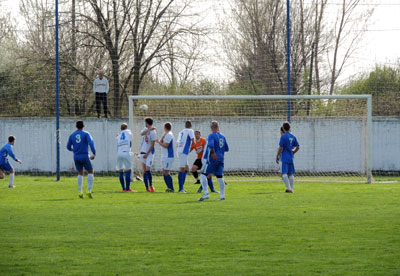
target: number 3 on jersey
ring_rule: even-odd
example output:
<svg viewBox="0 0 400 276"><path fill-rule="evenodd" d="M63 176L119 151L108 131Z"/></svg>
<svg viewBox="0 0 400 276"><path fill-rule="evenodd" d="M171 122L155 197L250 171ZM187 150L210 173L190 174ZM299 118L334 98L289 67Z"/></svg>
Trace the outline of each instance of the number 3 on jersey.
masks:
<svg viewBox="0 0 400 276"><path fill-rule="evenodd" d="M82 135L78 134L76 136L76 143L80 143L81 141L81 136Z"/></svg>

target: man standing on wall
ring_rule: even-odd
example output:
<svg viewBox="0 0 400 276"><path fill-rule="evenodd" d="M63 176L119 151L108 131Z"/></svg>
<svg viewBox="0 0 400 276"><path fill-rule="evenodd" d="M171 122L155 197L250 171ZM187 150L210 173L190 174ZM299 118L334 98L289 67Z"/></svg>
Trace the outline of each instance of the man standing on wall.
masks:
<svg viewBox="0 0 400 276"><path fill-rule="evenodd" d="M93 91L96 96L96 100L95 98L96 103L97 117L100 118L101 106L101 102L103 105L104 113L104 117L108 119L107 113L108 115L107 100L107 96L109 89L109 85L108 81L104 76L104 75L103 71L98 71L98 76L95 80L93 84Z"/></svg>

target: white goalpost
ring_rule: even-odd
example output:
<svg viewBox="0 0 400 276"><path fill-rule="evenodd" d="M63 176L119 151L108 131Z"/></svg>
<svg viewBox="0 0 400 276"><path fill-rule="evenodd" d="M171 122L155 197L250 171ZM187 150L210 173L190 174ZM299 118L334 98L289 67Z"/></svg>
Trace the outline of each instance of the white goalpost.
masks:
<svg viewBox="0 0 400 276"><path fill-rule="evenodd" d="M220 122L222 132L226 136L230 149L225 158L225 173L228 179L248 181L253 180L258 181L279 176L279 165L275 163L275 158L280 136L280 128L284 121L290 120L292 131L299 141L300 150L295 157L296 174L299 179L323 181L358 181L362 179L371 184L372 180L371 147L372 125L372 95L298 95L294 96L282 95L207 95L195 96L150 95L146 96L129 96L129 124L134 133L138 133L144 126L144 117L153 117L158 137L163 134L163 124L168 121L173 125L172 131L176 136L183 127L186 120L192 120L194 130L200 130L204 138L210 133L209 124L212 119ZM161 150L157 146L153 169L155 171L161 171ZM139 149L140 136L134 138L134 148ZM192 163L195 159L196 155L193 151L189 156ZM145 111L138 108L145 103L149 108ZM174 164L177 170L178 161Z"/></svg>

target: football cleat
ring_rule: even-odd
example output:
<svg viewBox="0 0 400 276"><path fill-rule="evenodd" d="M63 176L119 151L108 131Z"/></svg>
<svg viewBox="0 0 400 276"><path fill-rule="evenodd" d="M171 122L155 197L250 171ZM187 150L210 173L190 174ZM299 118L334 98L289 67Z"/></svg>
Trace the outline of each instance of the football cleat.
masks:
<svg viewBox="0 0 400 276"><path fill-rule="evenodd" d="M138 192L136 190L130 189L128 190L126 191L128 192Z"/></svg>
<svg viewBox="0 0 400 276"><path fill-rule="evenodd" d="M151 192L151 190L150 189L146 189L147 192Z"/></svg>
<svg viewBox="0 0 400 276"><path fill-rule="evenodd" d="M285 190L285 193L293 193L293 191L291 190Z"/></svg>
<svg viewBox="0 0 400 276"><path fill-rule="evenodd" d="M216 190L210 192L215 193L219 193L217 194L221 193L218 191L214 191Z"/></svg>
<svg viewBox="0 0 400 276"><path fill-rule="evenodd" d="M179 193L185 193L186 195L187 191L183 189L184 190L180 190Z"/></svg>
<svg viewBox="0 0 400 276"><path fill-rule="evenodd" d="M82 192L78 194L79 198L83 199L84 198L84 194Z"/></svg>
<svg viewBox="0 0 400 276"><path fill-rule="evenodd" d="M89 199L93 199L93 197L91 192L87 192L86 194Z"/></svg>
<svg viewBox="0 0 400 276"><path fill-rule="evenodd" d="M208 194L206 195L204 195L197 200L200 201L204 201L205 199L209 199L210 197Z"/></svg>
<svg viewBox="0 0 400 276"><path fill-rule="evenodd" d="M150 186L150 190L151 192L155 192L155 190L153 186Z"/></svg>
<svg viewBox="0 0 400 276"><path fill-rule="evenodd" d="M124 188L123 192L127 192L129 190L125 190Z"/></svg>
<svg viewBox="0 0 400 276"><path fill-rule="evenodd" d="M10 185L7 187L12 188L16 188L16 186L14 185Z"/></svg>
<svg viewBox="0 0 400 276"><path fill-rule="evenodd" d="M221 201L225 200L225 198L218 198L217 201Z"/></svg>

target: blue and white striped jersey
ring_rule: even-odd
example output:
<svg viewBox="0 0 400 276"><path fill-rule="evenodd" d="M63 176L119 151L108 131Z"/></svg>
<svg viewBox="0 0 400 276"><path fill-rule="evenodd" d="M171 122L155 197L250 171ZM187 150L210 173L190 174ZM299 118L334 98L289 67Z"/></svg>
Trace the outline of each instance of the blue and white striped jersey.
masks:
<svg viewBox="0 0 400 276"><path fill-rule="evenodd" d="M189 154L191 145L192 138L193 139L195 138L193 129L186 128L179 132L177 142L177 149L178 153L180 153Z"/></svg>
<svg viewBox="0 0 400 276"><path fill-rule="evenodd" d="M169 144L168 148L162 148L162 157L165 158L174 158L174 137L172 132L170 130L165 136L163 140L164 143L169 143Z"/></svg>

